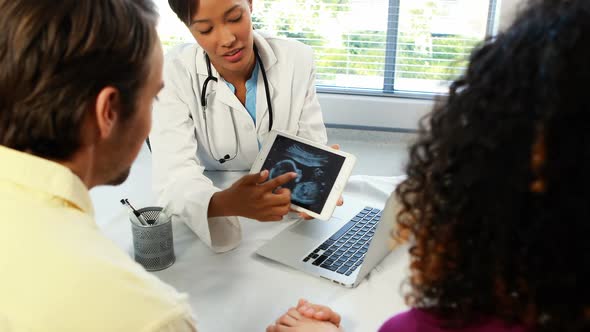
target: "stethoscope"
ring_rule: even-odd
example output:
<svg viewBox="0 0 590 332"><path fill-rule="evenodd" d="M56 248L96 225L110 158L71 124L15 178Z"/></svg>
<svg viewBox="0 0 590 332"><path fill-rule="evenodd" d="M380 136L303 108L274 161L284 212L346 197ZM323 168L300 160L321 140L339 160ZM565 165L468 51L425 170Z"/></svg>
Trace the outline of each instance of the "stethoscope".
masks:
<svg viewBox="0 0 590 332"><path fill-rule="evenodd" d="M209 82L211 81L218 82L218 79L212 75L211 64L210 60L207 54L205 52L205 59L207 67L208 76L203 83L201 94L201 103L204 121L205 123L205 132L211 157L216 160L221 164L234 159L237 157L239 145L237 132L233 110L230 111L234 132L235 144L235 148L233 156L227 154L222 158L218 158L214 156L208 131L208 126L206 113L207 105L206 90ZM269 111L269 132L272 128L273 124L273 113L268 83L266 73L262 62L255 45L254 46L254 52L257 63L258 62L263 77L266 99Z"/></svg>

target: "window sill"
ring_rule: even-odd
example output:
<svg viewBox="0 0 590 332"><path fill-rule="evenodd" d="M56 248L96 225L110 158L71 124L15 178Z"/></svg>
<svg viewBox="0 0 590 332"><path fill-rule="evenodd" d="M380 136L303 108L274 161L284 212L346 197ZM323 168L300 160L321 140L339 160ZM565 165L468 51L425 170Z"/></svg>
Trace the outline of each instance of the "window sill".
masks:
<svg viewBox="0 0 590 332"><path fill-rule="evenodd" d="M318 98L321 105L325 123L328 127L339 128L350 128L387 131L415 131L418 127L418 121L432 109L434 105L434 100L388 97L367 96L325 93L319 92Z"/></svg>

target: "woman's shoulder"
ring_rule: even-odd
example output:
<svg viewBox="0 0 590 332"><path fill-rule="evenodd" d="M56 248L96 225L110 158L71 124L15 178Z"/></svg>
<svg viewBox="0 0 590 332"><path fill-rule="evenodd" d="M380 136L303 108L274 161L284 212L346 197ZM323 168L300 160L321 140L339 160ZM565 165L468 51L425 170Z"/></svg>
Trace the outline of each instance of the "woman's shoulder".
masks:
<svg viewBox="0 0 590 332"><path fill-rule="evenodd" d="M313 57L313 51L311 47L295 39L279 36L272 35L265 32L257 31L256 32L259 36L267 42L274 52L280 55L288 55L301 58L302 54L306 56Z"/></svg>
<svg viewBox="0 0 590 332"><path fill-rule="evenodd" d="M164 66L164 76L166 81L170 83L175 82L181 82L180 86L190 87L190 85L185 84L190 78L191 73L196 72L196 56L201 49L199 45L195 43L183 43L185 44L180 44L173 47L168 50L165 55Z"/></svg>
<svg viewBox="0 0 590 332"><path fill-rule="evenodd" d="M399 332L483 332L524 332L527 330L520 326L508 325L496 319L489 319L483 320L479 323L463 328L458 329L446 328L443 320L428 312L420 309L410 309L387 320L379 330L379 332L390 332L394 331Z"/></svg>
<svg viewBox="0 0 590 332"><path fill-rule="evenodd" d="M198 43L194 42L189 42L187 43L183 43L176 45L172 47L166 51L165 56L168 58L173 58L177 57L182 56L188 53L194 53L201 48Z"/></svg>
<svg viewBox="0 0 590 332"><path fill-rule="evenodd" d="M194 63L195 56L201 48L197 43L184 43L175 46L169 49L165 54L165 61L168 63L180 63L189 64Z"/></svg>
<svg viewBox="0 0 590 332"><path fill-rule="evenodd" d="M411 309L409 310L398 314L388 319L381 327L378 332L388 332L397 331L401 332L414 331L418 331L418 320L416 316L416 309Z"/></svg>

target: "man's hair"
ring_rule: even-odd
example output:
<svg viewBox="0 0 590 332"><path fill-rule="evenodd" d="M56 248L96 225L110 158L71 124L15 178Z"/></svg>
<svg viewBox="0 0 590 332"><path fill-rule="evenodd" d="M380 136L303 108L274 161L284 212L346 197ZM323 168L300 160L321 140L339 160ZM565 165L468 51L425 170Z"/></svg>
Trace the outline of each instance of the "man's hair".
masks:
<svg viewBox="0 0 590 332"><path fill-rule="evenodd" d="M590 325L590 155L590 99L588 95L590 76L590 0L537 0L532 2L507 31L483 43L472 53L466 73L452 84L449 94L421 124L419 140L411 147L406 179L396 190L404 208L397 217L401 237L412 234L416 241L411 249L411 290L406 297L411 305L429 309L462 326L482 318L494 318L527 326L532 331L590 331Z"/></svg>
<svg viewBox="0 0 590 332"><path fill-rule="evenodd" d="M122 105L121 120L128 119L134 112L137 93L144 85L149 73L149 60L157 40L157 13L151 0L0 0L0 144L17 150L24 151L41 157L59 160L66 160L81 147L81 128L84 118L93 105L99 92L108 85L119 89Z"/></svg>
<svg viewBox="0 0 590 332"><path fill-rule="evenodd" d="M195 12L196 8L198 8L198 0L167 0L172 10L183 23L188 26L190 23L191 17Z"/></svg>

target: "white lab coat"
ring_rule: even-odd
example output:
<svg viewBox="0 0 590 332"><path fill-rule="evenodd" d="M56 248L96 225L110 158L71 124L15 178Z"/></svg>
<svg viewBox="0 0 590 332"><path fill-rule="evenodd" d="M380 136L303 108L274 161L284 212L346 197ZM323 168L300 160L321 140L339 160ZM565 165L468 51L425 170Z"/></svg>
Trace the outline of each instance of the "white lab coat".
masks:
<svg viewBox="0 0 590 332"><path fill-rule="evenodd" d="M228 251L238 245L241 238L241 229L237 217L207 218L207 211L211 195L220 190L203 174L204 170L249 170L269 129L269 117L262 73L258 73L256 103L256 125L245 108L222 79L208 84L207 126L211 140L208 145L200 100L202 85L207 77L207 70L203 49L196 44L184 44L167 53L164 68L164 88L160 93L153 109L153 125L150 137L152 151L153 189L161 206L171 202L171 209L176 219L182 220L209 246L216 252ZM315 68L311 48L297 41L267 36L254 32L254 41L266 71L273 109L273 129L279 129L324 144L328 141L315 88ZM234 155L236 141L230 112L234 113L239 146L237 157L221 165L217 160L227 154ZM212 65L213 76L220 76Z"/></svg>

